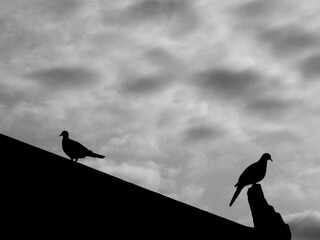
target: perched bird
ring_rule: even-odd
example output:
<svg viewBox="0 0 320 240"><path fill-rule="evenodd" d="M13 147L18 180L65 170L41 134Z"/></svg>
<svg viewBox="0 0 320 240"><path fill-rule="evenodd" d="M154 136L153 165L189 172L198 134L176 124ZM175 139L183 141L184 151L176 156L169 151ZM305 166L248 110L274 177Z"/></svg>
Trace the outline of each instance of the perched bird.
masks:
<svg viewBox="0 0 320 240"><path fill-rule="evenodd" d="M234 202L244 187L251 184L253 185L260 181L265 177L266 173L267 165L267 161L269 160L273 161L270 154L269 153L265 153L261 156L260 160L248 166L240 176L238 182L235 186L237 188L235 192L229 205L231 207Z"/></svg>
<svg viewBox="0 0 320 240"><path fill-rule="evenodd" d="M79 158L84 158L88 156L90 157L99 158L104 158L105 156L97 154L89 150L78 142L71 139L69 139L69 133L66 131L62 131L62 133L58 136L62 136L63 137L62 142L62 148L65 153L69 156L72 161L75 159L75 162L77 162Z"/></svg>

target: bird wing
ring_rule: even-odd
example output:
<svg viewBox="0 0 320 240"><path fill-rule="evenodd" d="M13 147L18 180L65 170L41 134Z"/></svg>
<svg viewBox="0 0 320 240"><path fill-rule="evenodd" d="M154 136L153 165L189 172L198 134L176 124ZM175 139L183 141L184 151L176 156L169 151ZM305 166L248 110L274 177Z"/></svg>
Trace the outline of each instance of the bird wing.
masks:
<svg viewBox="0 0 320 240"><path fill-rule="evenodd" d="M259 167L258 162L256 162L247 167L240 176L237 184L235 185L239 186L243 186L243 187L250 184L256 183L256 176L259 171Z"/></svg>
<svg viewBox="0 0 320 240"><path fill-rule="evenodd" d="M240 176L238 181L236 185L234 186L237 187L237 188L229 204L230 208L234 202L237 198L241 191L246 185L253 184L255 176L254 178L254 176L259 169L257 162L252 164L245 169Z"/></svg>
<svg viewBox="0 0 320 240"><path fill-rule="evenodd" d="M87 156L88 152L91 152L88 149L78 142L71 139L67 139L69 140L66 143L66 149L72 157L77 158L83 158L83 157Z"/></svg>

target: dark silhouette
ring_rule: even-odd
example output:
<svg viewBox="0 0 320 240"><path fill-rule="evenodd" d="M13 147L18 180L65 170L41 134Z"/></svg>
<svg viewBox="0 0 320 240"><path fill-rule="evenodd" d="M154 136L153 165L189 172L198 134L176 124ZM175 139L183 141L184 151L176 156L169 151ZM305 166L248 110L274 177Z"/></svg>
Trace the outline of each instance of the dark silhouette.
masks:
<svg viewBox="0 0 320 240"><path fill-rule="evenodd" d="M247 190L248 200L253 218L254 228L259 240L268 240L273 239L290 240L291 238L291 233L289 225L285 224L280 214L276 212L273 207L268 204L265 198L260 184L256 184L251 187Z"/></svg>
<svg viewBox="0 0 320 240"><path fill-rule="evenodd" d="M241 174L237 183L235 186L237 188L235 192L229 205L231 207L243 188L248 185L252 184L252 185L257 183L258 182L259 182L265 177L266 173L267 165L267 161L270 160L272 161L271 156L269 153L265 153L261 156L260 160L252 164L246 168L242 174Z"/></svg>
<svg viewBox="0 0 320 240"><path fill-rule="evenodd" d="M254 240L261 239L256 237L254 228L247 227L229 220L183 203L96 170L81 164L75 164L65 158L0 134L1 149L18 149L12 155L12 151L2 151L1 158L1 174L3 181L1 187L1 201L2 235L7 234L12 238L37 238L42 239L49 234L54 238L59 238L63 237L75 239L79 238L98 239L105 235L114 236L119 239L137 239L144 240L152 238L167 239L205 239L209 238L216 239L233 240L237 239Z"/></svg>
<svg viewBox="0 0 320 240"><path fill-rule="evenodd" d="M79 158L84 158L88 156L90 157L99 158L104 158L105 156L97 154L89 150L78 142L75 141L69 138L69 133L66 131L62 131L62 133L58 136L62 136L63 137L62 142L62 148L65 153L69 156L71 160L75 159L75 162L77 162Z"/></svg>

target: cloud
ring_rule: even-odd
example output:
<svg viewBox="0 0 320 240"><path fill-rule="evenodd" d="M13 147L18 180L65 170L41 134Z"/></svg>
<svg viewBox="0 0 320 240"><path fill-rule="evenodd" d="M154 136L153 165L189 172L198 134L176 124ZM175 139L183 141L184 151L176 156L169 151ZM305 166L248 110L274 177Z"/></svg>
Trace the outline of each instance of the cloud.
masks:
<svg viewBox="0 0 320 240"><path fill-rule="evenodd" d="M278 97L267 97L263 98L257 99L248 104L245 109L250 113L256 116L262 117L263 118L276 120L277 119L281 119L289 113L296 107L297 107L297 101L293 100L282 99Z"/></svg>
<svg viewBox="0 0 320 240"><path fill-rule="evenodd" d="M40 66L58 63L64 63L71 59L79 62L79 54L83 53L80 46L80 42L83 43L84 36L88 33L88 24L92 30L91 21L84 21L84 14L76 14L83 4L83 0L59 0L55 1L45 0L29 0L31 1L15 0L10 1L4 0L0 0L0 50L1 54L0 59L0 64L6 65L6 72L12 71L16 74L20 74L27 69L29 70ZM74 43L79 43L75 52Z"/></svg>
<svg viewBox="0 0 320 240"><path fill-rule="evenodd" d="M200 200L203 196L205 192L205 188L202 186L192 183L187 185L182 188L180 196L182 201L186 202L190 204L193 204Z"/></svg>
<svg viewBox="0 0 320 240"><path fill-rule="evenodd" d="M180 68L181 70L183 64L182 63L174 54L164 47L163 48L157 47L155 47L147 50L144 55L145 59L154 66L158 68L164 72L173 74L177 74L177 71L180 75Z"/></svg>
<svg viewBox="0 0 320 240"><path fill-rule="evenodd" d="M117 20L117 23L128 24L135 24L141 21L156 20L160 18L168 18L172 17L175 13L183 10L185 5L184 1L162 0L142 0L140 1L136 1L132 4L128 4L124 7L115 12L113 11L114 14L108 13L106 16L106 20Z"/></svg>
<svg viewBox="0 0 320 240"><path fill-rule="evenodd" d="M198 24L198 18L196 14L193 10L189 1L185 0L140 0L138 1L134 1L134 3L119 7L110 9L104 12L104 20L107 25L129 26L131 27L136 26L142 24L147 24L154 23L152 24L171 23L167 26L173 28L175 34L179 34L178 35L187 33L193 30Z"/></svg>
<svg viewBox="0 0 320 240"><path fill-rule="evenodd" d="M301 80L317 80L320 75L320 54L318 53L307 58L300 63L300 67L303 79Z"/></svg>
<svg viewBox="0 0 320 240"><path fill-rule="evenodd" d="M267 76L262 76L261 72L248 68L249 69L238 70L224 67L203 71L197 74L193 82L198 90L200 90L199 94L200 98L219 100L225 100L224 104L229 103L236 105L238 109L242 111L245 116L249 115L267 120L281 120L296 109L302 102L294 98L287 97L287 89L282 86L278 79Z"/></svg>
<svg viewBox="0 0 320 240"><path fill-rule="evenodd" d="M14 11L17 13L25 15L27 18L28 14L30 18L41 18L54 17L54 21L60 21L67 18L71 16L75 13L80 9L80 7L84 5L84 0L56 0L52 1L48 0L31 0L27 1L19 0L1 0L0 2L1 6L8 11Z"/></svg>
<svg viewBox="0 0 320 240"><path fill-rule="evenodd" d="M43 14L43 10L53 15L56 19L69 17L75 13L84 5L84 1L82 0L56 0L52 1L48 0L42 1L44 0L33 0L35 7L39 7L39 11L42 11Z"/></svg>
<svg viewBox="0 0 320 240"><path fill-rule="evenodd" d="M300 56L302 54L308 53L317 48L318 48L319 36L314 28L316 26L312 24L306 24L305 21L318 21L315 19L306 17L302 8L298 2L269 0L270 1L261 1L257 0L238 4L237 6L231 8L231 14L236 20L235 24L236 28L241 30L245 37L254 37L259 50L269 50L273 56L280 58L284 58ZM312 3L309 2L309 5L312 9Z"/></svg>
<svg viewBox="0 0 320 240"><path fill-rule="evenodd" d="M281 202L286 203L285 207L294 209L301 208L301 206L308 207L312 207L319 206L319 202L320 194L318 177L310 175L308 176L298 175L303 171L300 169L296 170L291 174L294 176L288 177L290 170L290 163L286 162L283 168L280 172L283 176L284 172L287 175L282 179L278 179L272 184L265 187L266 195L270 196L273 199ZM287 200L290 199L290 201Z"/></svg>
<svg viewBox="0 0 320 240"><path fill-rule="evenodd" d="M306 52L318 46L319 36L307 30L296 25L286 25L282 26L272 27L265 29L261 29L257 30L257 39L262 42L269 46L273 54L278 57L287 57Z"/></svg>
<svg viewBox="0 0 320 240"><path fill-rule="evenodd" d="M169 84L170 83L166 77L162 76L157 76L152 75L148 76L143 76L131 79L126 79L128 80L124 81L121 87L120 91L126 94L143 95L156 93L161 91L165 89Z"/></svg>
<svg viewBox="0 0 320 240"><path fill-rule="evenodd" d="M26 78L34 80L42 85L51 89L71 88L76 87L80 87L89 86L97 81L100 75L96 72L87 68L79 67L51 67L51 68L36 70L25 75Z"/></svg>
<svg viewBox="0 0 320 240"><path fill-rule="evenodd" d="M294 144L301 144L301 139L300 141L301 136L293 130L287 129L282 129L278 130L274 130L270 131L270 130L265 132L261 131L253 133L252 132L253 141L263 146L272 146L272 149L281 148L285 146L283 145L289 144L291 148L293 143Z"/></svg>
<svg viewBox="0 0 320 240"><path fill-rule="evenodd" d="M40 103L37 101L22 100L16 99L6 109L5 114L2 115L0 123L1 132L18 139L41 148L48 149L55 149L57 145L56 146L57 135L54 131L60 131L59 126L60 122L59 120L58 111L48 104L44 103Z"/></svg>
<svg viewBox="0 0 320 240"><path fill-rule="evenodd" d="M175 175L177 174L178 170L171 168L167 168L156 163L152 161L142 162L135 161L118 163L110 160L109 161L101 160L97 160L93 161L88 161L85 163L99 170L115 176L138 185L157 192L165 194L172 194L176 190Z"/></svg>
<svg viewBox="0 0 320 240"><path fill-rule="evenodd" d="M119 91L125 94L133 94L134 96L149 95L155 94L163 91L167 89L179 80L183 74L183 67L181 61L174 57L170 52L163 48L152 48L145 51L141 60L142 69L133 69L129 70L125 69L121 81L119 85ZM138 72L141 71L142 73Z"/></svg>
<svg viewBox="0 0 320 240"><path fill-rule="evenodd" d="M148 1L142 0L144 1L138 1L138 3L130 5L126 8L126 14L130 19L143 20L149 20L156 19L164 17L172 17L175 12L180 11L183 6L183 2L182 1L178 1L164 0L163 1L155 0Z"/></svg>
<svg viewBox="0 0 320 240"><path fill-rule="evenodd" d="M299 213L295 213L285 216L284 217L285 222L289 224L292 235L292 239L295 240L316 240L320 239L320 212L317 210L310 210L308 211L301 212Z"/></svg>
<svg viewBox="0 0 320 240"><path fill-rule="evenodd" d="M204 141L211 141L221 137L225 135L226 133L223 129L216 126L211 126L204 124L199 124L188 127L185 131L184 134L185 134L184 141L187 143L200 143Z"/></svg>
<svg viewBox="0 0 320 240"><path fill-rule="evenodd" d="M26 55L36 49L45 44L45 40L50 41L50 40L45 38L42 33L32 28L19 19L12 16L2 15L0 18L0 47L1 55L0 62L8 64L8 60L13 59L18 56L21 58L25 58L25 54Z"/></svg>
<svg viewBox="0 0 320 240"><path fill-rule="evenodd" d="M262 88L259 82L262 80L258 73L252 70L248 69L242 70L238 70L227 68L222 67L204 71L198 74L194 82L200 89L204 93L211 95L212 97L217 96L221 97L227 100L232 100L240 98L250 98L253 96L259 95L262 91Z"/></svg>
<svg viewBox="0 0 320 240"><path fill-rule="evenodd" d="M16 91L7 86L0 83L0 105L2 105L11 109L21 102L30 100L30 99L27 94L24 93L20 91Z"/></svg>
<svg viewBox="0 0 320 240"><path fill-rule="evenodd" d="M246 20L255 21L263 18L264 19L268 18L269 19L272 17L278 8L279 4L279 1L272 0L264 1L259 1L253 0L237 6L233 8L232 7L232 12L242 20Z"/></svg>

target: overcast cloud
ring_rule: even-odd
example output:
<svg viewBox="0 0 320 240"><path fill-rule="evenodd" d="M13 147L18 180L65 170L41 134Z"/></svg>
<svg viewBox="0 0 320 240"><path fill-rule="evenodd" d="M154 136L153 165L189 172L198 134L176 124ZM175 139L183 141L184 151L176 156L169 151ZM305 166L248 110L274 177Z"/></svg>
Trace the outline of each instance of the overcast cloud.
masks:
<svg viewBox="0 0 320 240"><path fill-rule="evenodd" d="M123 1L81 0L0 0L0 132L64 156L58 135L64 130L69 130L70 137L109 157L105 160L85 159L82 163L171 197L235 221L247 218L250 212L245 194L241 194L231 209L228 205L238 177L245 167L256 160L265 152L270 152L275 161L268 165L267 175L262 184L267 199L285 218L292 227L294 240L317 239L320 191L319 166L320 152L320 138L316 130L320 128L320 107L319 94L320 86L319 3L315 0L300 1L296 0L230 0L224 1L202 0L127 0Z"/></svg>

